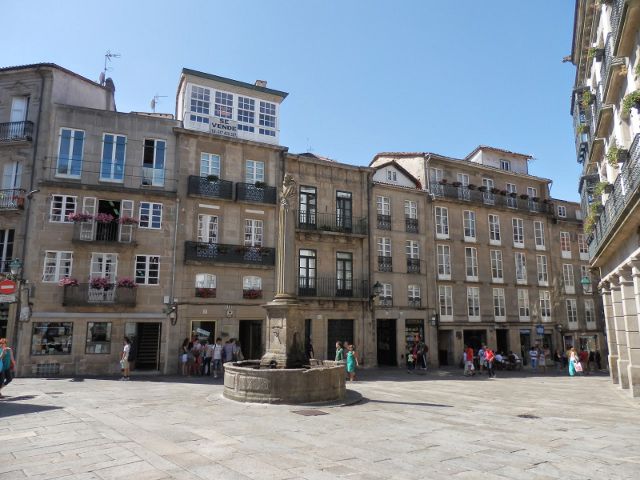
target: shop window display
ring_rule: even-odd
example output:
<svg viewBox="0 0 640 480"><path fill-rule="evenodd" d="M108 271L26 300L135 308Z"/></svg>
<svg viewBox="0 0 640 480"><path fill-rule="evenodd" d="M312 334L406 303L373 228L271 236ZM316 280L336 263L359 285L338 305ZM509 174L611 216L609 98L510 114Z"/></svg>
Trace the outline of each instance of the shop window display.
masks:
<svg viewBox="0 0 640 480"><path fill-rule="evenodd" d="M34 323L33 326L31 355L51 355L70 354L72 349L72 343L73 323L68 322L60 323Z"/></svg>
<svg viewBox="0 0 640 480"><path fill-rule="evenodd" d="M109 354L111 345L111 323L103 322L89 322L87 328L86 349L86 353L91 354Z"/></svg>

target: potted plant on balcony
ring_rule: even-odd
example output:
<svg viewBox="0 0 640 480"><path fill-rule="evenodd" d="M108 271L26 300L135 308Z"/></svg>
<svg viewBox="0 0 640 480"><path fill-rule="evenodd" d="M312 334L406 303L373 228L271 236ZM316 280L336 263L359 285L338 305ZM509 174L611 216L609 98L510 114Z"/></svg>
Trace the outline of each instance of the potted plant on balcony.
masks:
<svg viewBox="0 0 640 480"><path fill-rule="evenodd" d="M483 185L483 186L478 187L478 190L482 192L486 192L487 191L487 187Z"/></svg>
<svg viewBox="0 0 640 480"><path fill-rule="evenodd" d="M453 182L452 185L453 186L457 188L462 186L462 182L456 181L457 182Z"/></svg>
<svg viewBox="0 0 640 480"><path fill-rule="evenodd" d="M117 285L118 288L123 288L132 289L137 288L138 285L136 284L134 280L128 277L125 277L118 280Z"/></svg>
<svg viewBox="0 0 640 480"><path fill-rule="evenodd" d="M123 216L118 219L118 223L122 225L138 225L140 221L135 218L127 216Z"/></svg>
<svg viewBox="0 0 640 480"><path fill-rule="evenodd" d="M590 213L585 219L583 224L584 232L588 234L590 234L595 226L596 220L595 215L594 215Z"/></svg>
<svg viewBox="0 0 640 480"><path fill-rule="evenodd" d="M93 219L93 215L84 213L73 213L75 214L71 214L67 217L69 221L73 222L74 223L78 223L87 222Z"/></svg>
<svg viewBox="0 0 640 480"><path fill-rule="evenodd" d="M581 99L581 104L583 108L585 110L593 103L594 97L590 89L586 89L588 90L583 91Z"/></svg>
<svg viewBox="0 0 640 480"><path fill-rule="evenodd" d="M467 187L470 190L474 190L478 187L476 185L472 184L468 184Z"/></svg>
<svg viewBox="0 0 640 480"><path fill-rule="evenodd" d="M632 108L635 108L636 110L640 110L640 89L635 91L628 94L623 98L622 107L622 113L628 116L630 113Z"/></svg>
<svg viewBox="0 0 640 480"><path fill-rule="evenodd" d="M256 188L263 189L266 187L266 183L261 181L256 181L254 185Z"/></svg>
<svg viewBox="0 0 640 480"><path fill-rule="evenodd" d="M508 196L512 198L516 198L517 197L517 193L515 192L510 192L509 191Z"/></svg>
<svg viewBox="0 0 640 480"><path fill-rule="evenodd" d="M529 199L529 195L525 194L521 194L520 197L520 199L525 200Z"/></svg>
<svg viewBox="0 0 640 480"><path fill-rule="evenodd" d="M441 178L443 179L440 179L439 184L442 185L446 185L448 182L449 181L445 178Z"/></svg>
<svg viewBox="0 0 640 480"><path fill-rule="evenodd" d="M608 163L613 167L617 167L620 162L625 162L628 157L628 150L619 148L615 139L614 138L606 154L606 158Z"/></svg>
<svg viewBox="0 0 640 480"><path fill-rule="evenodd" d="M58 281L59 286L77 286L79 285L78 280L72 277L63 277Z"/></svg>
<svg viewBox="0 0 640 480"><path fill-rule="evenodd" d="M593 192L594 196L599 197L604 193L610 193L613 189L613 185L606 181L599 181L595 186Z"/></svg>
<svg viewBox="0 0 640 480"><path fill-rule="evenodd" d="M219 176L214 174L211 174L206 176L207 181L214 183L218 181L219 180Z"/></svg>
<svg viewBox="0 0 640 480"><path fill-rule="evenodd" d="M492 189L490 190L492 194L498 194L500 193L500 189L495 187L492 187L494 188L490 188Z"/></svg>
<svg viewBox="0 0 640 480"><path fill-rule="evenodd" d="M113 222L115 218L113 215L106 213L97 213L99 214L95 215L94 220L99 223L111 223Z"/></svg>
<svg viewBox="0 0 640 480"><path fill-rule="evenodd" d="M590 59L594 58L598 61L602 61L601 60L604 55L604 48L603 48L592 47L588 49L587 54L587 58Z"/></svg>
<svg viewBox="0 0 640 480"><path fill-rule="evenodd" d="M505 190L500 190L499 194L502 196L507 196L508 192Z"/></svg>
<svg viewBox="0 0 640 480"><path fill-rule="evenodd" d="M90 288L96 290L102 290L107 291L112 289L113 285L109 277L95 277L90 280Z"/></svg>
<svg viewBox="0 0 640 480"><path fill-rule="evenodd" d="M532 197L531 199L532 201L537 203L538 201L539 203L540 199L539 197Z"/></svg>
<svg viewBox="0 0 640 480"><path fill-rule="evenodd" d="M582 123L578 125L576 129L577 134L582 134L587 132L589 127L588 128L588 124L584 123Z"/></svg>

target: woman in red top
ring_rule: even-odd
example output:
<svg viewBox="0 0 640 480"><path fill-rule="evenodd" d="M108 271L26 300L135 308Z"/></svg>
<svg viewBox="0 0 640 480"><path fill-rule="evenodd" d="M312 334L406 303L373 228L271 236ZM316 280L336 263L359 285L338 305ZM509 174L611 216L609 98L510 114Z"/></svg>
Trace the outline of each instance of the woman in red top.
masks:
<svg viewBox="0 0 640 480"><path fill-rule="evenodd" d="M495 355L492 349L485 347L485 358L489 375L490 378L495 378L495 372L494 367Z"/></svg>

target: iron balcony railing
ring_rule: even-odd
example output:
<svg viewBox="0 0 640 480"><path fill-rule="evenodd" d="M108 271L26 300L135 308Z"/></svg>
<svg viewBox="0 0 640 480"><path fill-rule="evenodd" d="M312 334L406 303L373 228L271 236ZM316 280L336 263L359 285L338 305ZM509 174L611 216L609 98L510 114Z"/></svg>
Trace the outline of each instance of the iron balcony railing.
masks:
<svg viewBox="0 0 640 480"><path fill-rule="evenodd" d="M192 262L219 263L218 262L226 263L247 264L269 266L275 266L275 249L268 247L261 247L199 242L189 241L185 241L185 263Z"/></svg>
<svg viewBox="0 0 640 480"><path fill-rule="evenodd" d="M620 27L622 23L622 18L625 11L627 0L613 0L611 7L610 23L611 27L611 35L613 42L613 46L618 45L618 35L620 31Z"/></svg>
<svg viewBox="0 0 640 480"><path fill-rule="evenodd" d="M22 141L26 140L31 142L33 134L33 122L29 121L23 121L17 122L0 123L0 142Z"/></svg>
<svg viewBox="0 0 640 480"><path fill-rule="evenodd" d="M393 297L389 296L382 296L378 297L378 305L384 307L392 307L393 305Z"/></svg>
<svg viewBox="0 0 640 480"><path fill-rule="evenodd" d="M407 273L420 273L420 259L418 258L407 258Z"/></svg>
<svg viewBox="0 0 640 480"><path fill-rule="evenodd" d="M116 222L104 223L92 221L86 222L78 222L74 224L73 241L80 242L99 242L110 243L135 244L135 233L137 229L137 225L121 224Z"/></svg>
<svg viewBox="0 0 640 480"><path fill-rule="evenodd" d="M270 186L256 186L255 184L243 183L236 183L236 200L240 200L259 203L277 204L277 188Z"/></svg>
<svg viewBox="0 0 640 480"><path fill-rule="evenodd" d="M405 224L406 232L411 233L419 233L419 223L417 218L415 218L405 217Z"/></svg>
<svg viewBox="0 0 640 480"><path fill-rule="evenodd" d="M609 237L614 227L618 225L623 218L623 213L632 200L637 197L640 185L640 134L637 134L634 139L629 150L629 158L623 165L619 174L614 182L612 192L609 194L603 209L595 222L589 238L589 252L591 259L598 253L605 242Z"/></svg>
<svg viewBox="0 0 640 480"><path fill-rule="evenodd" d="M505 191L501 191L494 196L492 205L520 210L552 214L555 212L552 204L539 199L535 200L526 195L518 194L513 196ZM458 186L451 184L447 184L431 183L432 193L437 197L453 199L485 204L485 192L478 189L482 187L470 188L464 185Z"/></svg>
<svg viewBox="0 0 640 480"><path fill-rule="evenodd" d="M136 306L136 294L137 288L117 287L113 284L106 289L101 289L93 288L88 284L81 284L77 285L64 285L62 306L112 305L131 306Z"/></svg>
<svg viewBox="0 0 640 480"><path fill-rule="evenodd" d="M390 256L378 256L378 271L383 272L391 272L392 270L392 257Z"/></svg>
<svg viewBox="0 0 640 480"><path fill-rule="evenodd" d="M303 297L343 298L367 299L369 296L369 286L368 281L364 280L337 278L333 277L298 277L298 296Z"/></svg>
<svg viewBox="0 0 640 480"><path fill-rule="evenodd" d="M368 223L366 217L357 218L341 213L337 214L323 213L298 212L296 216L296 227L300 230L334 232L347 234L364 235L368 235Z"/></svg>
<svg viewBox="0 0 640 480"><path fill-rule="evenodd" d="M205 177L197 176L189 176L188 181L188 194L191 195L201 196L213 198L227 199L231 200L232 198L233 183L231 181L221 180L209 180Z"/></svg>
<svg viewBox="0 0 640 480"><path fill-rule="evenodd" d="M417 297L409 297L408 300L408 307L413 308L420 308L421 306L421 298Z"/></svg>
<svg viewBox="0 0 640 480"><path fill-rule="evenodd" d="M602 97L606 99L606 94L608 90L612 67L616 65L624 65L625 61L622 57L617 57L613 55L614 47L614 41L613 32L610 32L607 36L605 43L605 51L603 60L601 64L601 72L600 72L602 88L605 95Z"/></svg>
<svg viewBox="0 0 640 480"><path fill-rule="evenodd" d="M383 230L391 230L391 215L377 214L377 228Z"/></svg>
<svg viewBox="0 0 640 480"><path fill-rule="evenodd" d="M24 208L25 197L25 193L26 193L24 189L4 189L0 191L0 210L13 210L20 209Z"/></svg>

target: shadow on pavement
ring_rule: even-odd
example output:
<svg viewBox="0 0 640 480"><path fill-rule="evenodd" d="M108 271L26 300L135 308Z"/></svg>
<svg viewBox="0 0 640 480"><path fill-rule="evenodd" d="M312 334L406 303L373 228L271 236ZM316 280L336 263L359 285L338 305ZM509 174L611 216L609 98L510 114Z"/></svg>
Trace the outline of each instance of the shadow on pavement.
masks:
<svg viewBox="0 0 640 480"><path fill-rule="evenodd" d="M13 403L9 400L13 400L9 397L0 401L0 418L12 416L43 412L53 410L62 409L63 407L56 406Z"/></svg>
<svg viewBox="0 0 640 480"><path fill-rule="evenodd" d="M363 398L357 405L362 405L368 403L394 404L398 405L421 406L443 408L453 408L453 405L439 404L430 403L422 402L409 402L397 401L379 400L375 400L367 398Z"/></svg>

